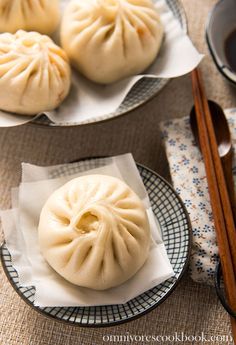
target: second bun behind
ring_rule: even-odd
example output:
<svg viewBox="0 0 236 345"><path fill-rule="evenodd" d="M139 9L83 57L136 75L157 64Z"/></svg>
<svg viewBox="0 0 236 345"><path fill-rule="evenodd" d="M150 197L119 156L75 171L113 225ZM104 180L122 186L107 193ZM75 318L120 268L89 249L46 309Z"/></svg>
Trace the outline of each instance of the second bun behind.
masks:
<svg viewBox="0 0 236 345"><path fill-rule="evenodd" d="M159 51L163 37L163 27L158 13L154 5L151 0L72 0L68 6L63 17L61 29L61 42L72 63L80 72L93 81L103 84L107 84L112 83L129 76L138 74L144 71L155 59Z"/></svg>
<svg viewBox="0 0 236 345"><path fill-rule="evenodd" d="M35 31L39 32L43 34L50 34L54 32L59 23L60 19L60 15L59 0L0 0L0 32L7 32L14 33L18 30Z"/></svg>

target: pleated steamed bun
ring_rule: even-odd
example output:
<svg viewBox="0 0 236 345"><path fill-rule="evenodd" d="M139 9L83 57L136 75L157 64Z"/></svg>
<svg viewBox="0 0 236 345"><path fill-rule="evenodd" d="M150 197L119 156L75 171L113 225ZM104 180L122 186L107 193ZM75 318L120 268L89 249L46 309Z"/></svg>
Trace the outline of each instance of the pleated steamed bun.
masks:
<svg viewBox="0 0 236 345"><path fill-rule="evenodd" d="M59 23L60 17L59 0L0 0L0 32L7 32L14 33L20 29L28 31L37 31L43 34L50 34L54 32Z"/></svg>
<svg viewBox="0 0 236 345"><path fill-rule="evenodd" d="M160 49L163 37L163 26L160 20L160 17L152 1L150 0L72 0L67 7L62 19L61 32L61 43L75 67L88 78L98 83L108 84L129 76L138 74L144 71L155 59Z"/></svg>
<svg viewBox="0 0 236 345"><path fill-rule="evenodd" d="M79 286L99 290L103 290L120 285L133 276L144 264L149 253L150 239L150 233L149 224L145 209L139 197L132 191L128 185L116 178L103 175L89 175L73 179L57 190L49 197L42 210L39 223L39 242L42 254L52 268L68 281Z"/></svg>
<svg viewBox="0 0 236 345"><path fill-rule="evenodd" d="M32 115L46 111L52 110L59 106L69 92L71 81L71 72L70 67L66 53L47 36L34 32L27 32L20 30L15 34L5 33L0 35L0 110L26 115Z"/></svg>

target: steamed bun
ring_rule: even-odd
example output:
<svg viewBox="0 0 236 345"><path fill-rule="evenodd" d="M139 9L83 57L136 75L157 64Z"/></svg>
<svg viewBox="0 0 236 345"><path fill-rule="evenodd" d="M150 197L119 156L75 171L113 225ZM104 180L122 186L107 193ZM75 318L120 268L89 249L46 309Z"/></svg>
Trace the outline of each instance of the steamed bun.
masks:
<svg viewBox="0 0 236 345"><path fill-rule="evenodd" d="M40 216L39 227L39 243L43 256L53 269L68 281L79 286L100 290L111 288L121 284L130 278L142 267L148 256L150 243L150 233L149 224L144 206L138 196L123 182L116 178L103 175L87 175L70 181L52 194L44 205Z"/></svg>
<svg viewBox="0 0 236 345"><path fill-rule="evenodd" d="M66 53L59 47L47 36L34 32L26 32L21 30L14 34L8 33L0 34L0 109L6 111L27 115L33 115L45 111L55 109L62 102L69 92L71 80L71 72Z"/></svg>
<svg viewBox="0 0 236 345"><path fill-rule="evenodd" d="M61 33L61 42L72 63L80 72L93 81L104 84L111 83L123 78L143 72L155 59L159 51L163 37L163 27L158 13L154 5L151 0L72 0L66 9L65 13L62 20Z"/></svg>
<svg viewBox="0 0 236 345"><path fill-rule="evenodd" d="M60 19L59 0L0 0L0 32L8 32L15 33L17 30L21 29L29 31L37 31L44 34L50 34L55 31Z"/></svg>

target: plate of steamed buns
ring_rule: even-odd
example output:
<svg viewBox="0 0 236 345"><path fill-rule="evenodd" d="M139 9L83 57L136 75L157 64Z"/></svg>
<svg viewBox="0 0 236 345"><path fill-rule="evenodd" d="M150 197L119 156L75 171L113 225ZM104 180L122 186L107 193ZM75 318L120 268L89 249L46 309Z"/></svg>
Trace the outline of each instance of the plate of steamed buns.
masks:
<svg viewBox="0 0 236 345"><path fill-rule="evenodd" d="M61 12L61 1L57 0L0 0L0 110L9 114L26 115L32 116L41 115L34 121L41 124L50 124L50 120L42 114L56 110L70 96L73 74L78 73L88 80L98 85L113 85L128 77L142 74L157 58L164 38L164 28L155 5L155 1L149 0L85 0L62 1L66 8ZM152 78L147 81L144 77L134 85L117 110L112 113L90 119L88 123L109 119L128 112L146 102L165 86L168 80ZM167 5L186 33L186 20L183 8L178 0L166 0Z"/></svg>
<svg viewBox="0 0 236 345"><path fill-rule="evenodd" d="M42 255L55 272L69 282L77 286L92 289L96 286L96 290L107 290L125 282L137 273L143 265L149 254L150 240L150 228L144 205L134 191L126 183L112 176L98 175L85 175L70 180L52 193L41 210L38 228L38 237ZM111 326L126 322L141 316L150 311L164 301L176 287L187 267L190 251L190 225L187 212L180 198L169 184L160 175L137 163L138 170L149 197L153 212L159 224L164 244L174 273L170 278L123 304L113 304L89 307L39 307L34 304L36 291L34 286L21 286L18 275L13 266L10 253L4 243L1 249L1 258L4 270L10 282L20 296L33 308L47 316L73 325L91 327ZM97 167L98 159L88 159L81 162L80 168L92 169Z"/></svg>

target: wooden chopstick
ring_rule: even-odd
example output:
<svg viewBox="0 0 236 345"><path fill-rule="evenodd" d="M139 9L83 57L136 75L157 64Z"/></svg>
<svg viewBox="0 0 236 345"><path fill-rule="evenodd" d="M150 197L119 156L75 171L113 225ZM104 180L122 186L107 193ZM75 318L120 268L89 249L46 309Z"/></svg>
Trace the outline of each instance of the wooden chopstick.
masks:
<svg viewBox="0 0 236 345"><path fill-rule="evenodd" d="M236 245L235 236L232 236L232 211L230 205L221 163L216 140L212 123L210 111L200 75L199 70L195 69L192 73L192 84L196 115L199 134L199 139L202 153L205 165L207 179L211 203L215 226L220 258L221 262L225 288L229 303L232 309L236 310L236 282L234 270L233 251L231 253L231 248ZM236 321L232 316L231 318L232 332L235 343L236 343Z"/></svg>
<svg viewBox="0 0 236 345"><path fill-rule="evenodd" d="M199 86L206 122L212 155L215 168L218 185L218 188L220 193L222 206L226 225L229 245L232 258L234 273L236 278L236 235L234 219L233 211L231 205L227 187L227 184L225 180L224 171L222 165L221 160L219 156L217 142L213 125L212 121L212 117L210 111L207 98L205 93L204 86L201 76L200 71L198 70L195 72L198 74Z"/></svg>

